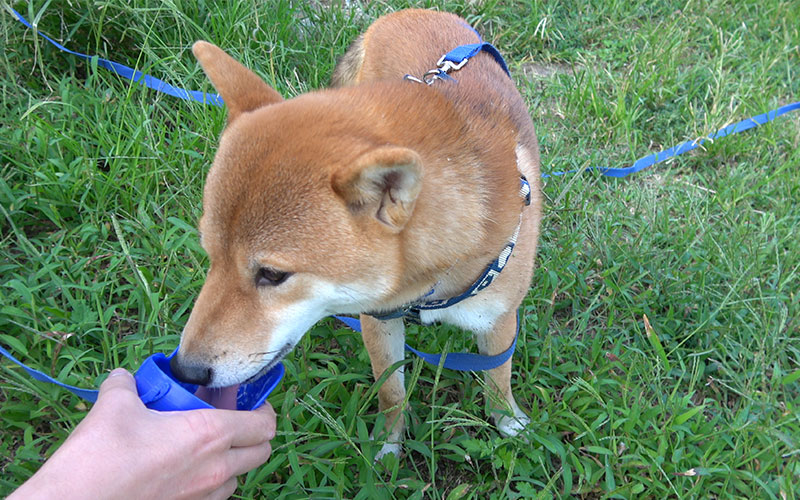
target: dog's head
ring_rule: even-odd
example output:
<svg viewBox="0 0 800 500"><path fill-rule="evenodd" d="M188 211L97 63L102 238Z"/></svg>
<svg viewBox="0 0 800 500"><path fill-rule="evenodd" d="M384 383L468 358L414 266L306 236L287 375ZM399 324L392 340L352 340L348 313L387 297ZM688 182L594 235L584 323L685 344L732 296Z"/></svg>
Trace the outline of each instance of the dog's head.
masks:
<svg viewBox="0 0 800 500"><path fill-rule="evenodd" d="M202 217L199 224L201 243L211 260L207 278L182 334L179 353L172 365L176 376L184 381L217 387L248 381L269 369L297 344L305 332L318 320L333 313L357 313L371 309L389 294L399 280L403 229L411 217L421 185L421 158L411 149L389 145L356 115L353 102L338 103L330 91L308 94L286 101L262 80L214 45L197 41L192 50L228 107L228 122L205 185Z"/></svg>

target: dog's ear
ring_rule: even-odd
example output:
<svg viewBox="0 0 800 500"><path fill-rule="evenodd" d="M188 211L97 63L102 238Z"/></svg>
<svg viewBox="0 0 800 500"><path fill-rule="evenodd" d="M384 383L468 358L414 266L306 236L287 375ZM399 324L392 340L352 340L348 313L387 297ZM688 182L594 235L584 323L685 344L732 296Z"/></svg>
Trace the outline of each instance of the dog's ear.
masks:
<svg viewBox="0 0 800 500"><path fill-rule="evenodd" d="M383 146L371 150L363 154L352 163L334 174L332 181L335 192L344 199L350 209L373 217L394 232L400 232L411 217L416 200L421 188L422 176L422 166L420 156L410 149L392 146Z"/></svg>
<svg viewBox="0 0 800 500"><path fill-rule="evenodd" d="M192 50L204 71L222 97L229 111L228 119L229 123L242 113L254 110L260 107L282 101L280 94L269 86L259 77L230 56L218 47L208 42L198 41L193 45Z"/></svg>

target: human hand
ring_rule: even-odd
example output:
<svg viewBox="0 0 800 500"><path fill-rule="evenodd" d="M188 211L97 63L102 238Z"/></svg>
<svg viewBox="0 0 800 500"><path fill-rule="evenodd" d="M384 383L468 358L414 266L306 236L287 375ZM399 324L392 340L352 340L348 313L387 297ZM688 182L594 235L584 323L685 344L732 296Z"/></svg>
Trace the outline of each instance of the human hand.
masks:
<svg viewBox="0 0 800 500"><path fill-rule="evenodd" d="M254 411L219 410L215 409L172 412L159 412L147 409L138 397L134 378L124 369L115 369L101 385L97 403L62 445L37 473L11 495L9 499L36 498L93 498L100 499L123 498L228 498L237 489L236 477L264 463L271 454L270 440L275 436L276 414L269 403Z"/></svg>

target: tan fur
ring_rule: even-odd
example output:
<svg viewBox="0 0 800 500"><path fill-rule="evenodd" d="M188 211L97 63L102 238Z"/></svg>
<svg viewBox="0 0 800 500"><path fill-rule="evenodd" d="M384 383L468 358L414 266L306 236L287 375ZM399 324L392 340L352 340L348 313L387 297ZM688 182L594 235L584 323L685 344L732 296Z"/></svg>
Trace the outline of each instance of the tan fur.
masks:
<svg viewBox="0 0 800 500"><path fill-rule="evenodd" d="M206 42L200 41L193 45L193 53L206 70L209 79L217 85L217 90L223 95L236 95L236 99L227 104L228 110L228 121L232 121L243 112L251 111L266 104L272 104L281 101L282 97L257 76L217 47Z"/></svg>
<svg viewBox="0 0 800 500"><path fill-rule="evenodd" d="M363 36L359 36L351 45L346 53L339 61L335 69L331 79L331 87L340 87L354 84L364 58Z"/></svg>
<svg viewBox="0 0 800 500"><path fill-rule="evenodd" d="M327 314L392 310L422 296L435 286L435 299L462 293L500 252L523 217L517 245L503 273L485 291L434 318L465 325L476 331L480 351L489 355L504 351L513 340L517 309L530 284L541 215L538 144L528 112L513 83L489 54L481 53L452 75L458 82L437 82L428 86L402 80L406 73L419 76L431 69L442 54L460 44L476 42L476 35L455 15L410 9L379 18L351 47L334 72L333 83L341 88L317 91L285 101L257 77L211 44L198 41L193 51L229 107L229 121L206 183L200 231L212 267L182 336L179 364L212 368L211 386L229 385L247 379L295 346L306 329ZM376 379L402 356L403 321L382 322L362 314L363 336ZM401 373L394 373L379 390L379 408L386 413L390 442L402 438L404 387ZM511 394L511 361L486 375L502 403L492 411L502 431L505 408L523 425L525 418ZM254 277L261 267L294 273L279 286L256 287ZM527 176L532 188L532 204L525 208L518 194L520 172ZM485 310L490 321L472 324Z"/></svg>

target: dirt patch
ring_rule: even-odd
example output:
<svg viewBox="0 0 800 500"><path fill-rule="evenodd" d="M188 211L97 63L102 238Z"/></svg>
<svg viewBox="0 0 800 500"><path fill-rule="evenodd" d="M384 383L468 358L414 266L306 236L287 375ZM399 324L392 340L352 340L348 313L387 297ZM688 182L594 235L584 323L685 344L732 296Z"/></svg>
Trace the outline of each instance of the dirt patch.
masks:
<svg viewBox="0 0 800 500"><path fill-rule="evenodd" d="M535 79L544 79L552 77L559 74L571 75L575 72L572 67L565 64L555 63L547 63L534 62L530 63L521 64L521 70L525 77L532 80Z"/></svg>

